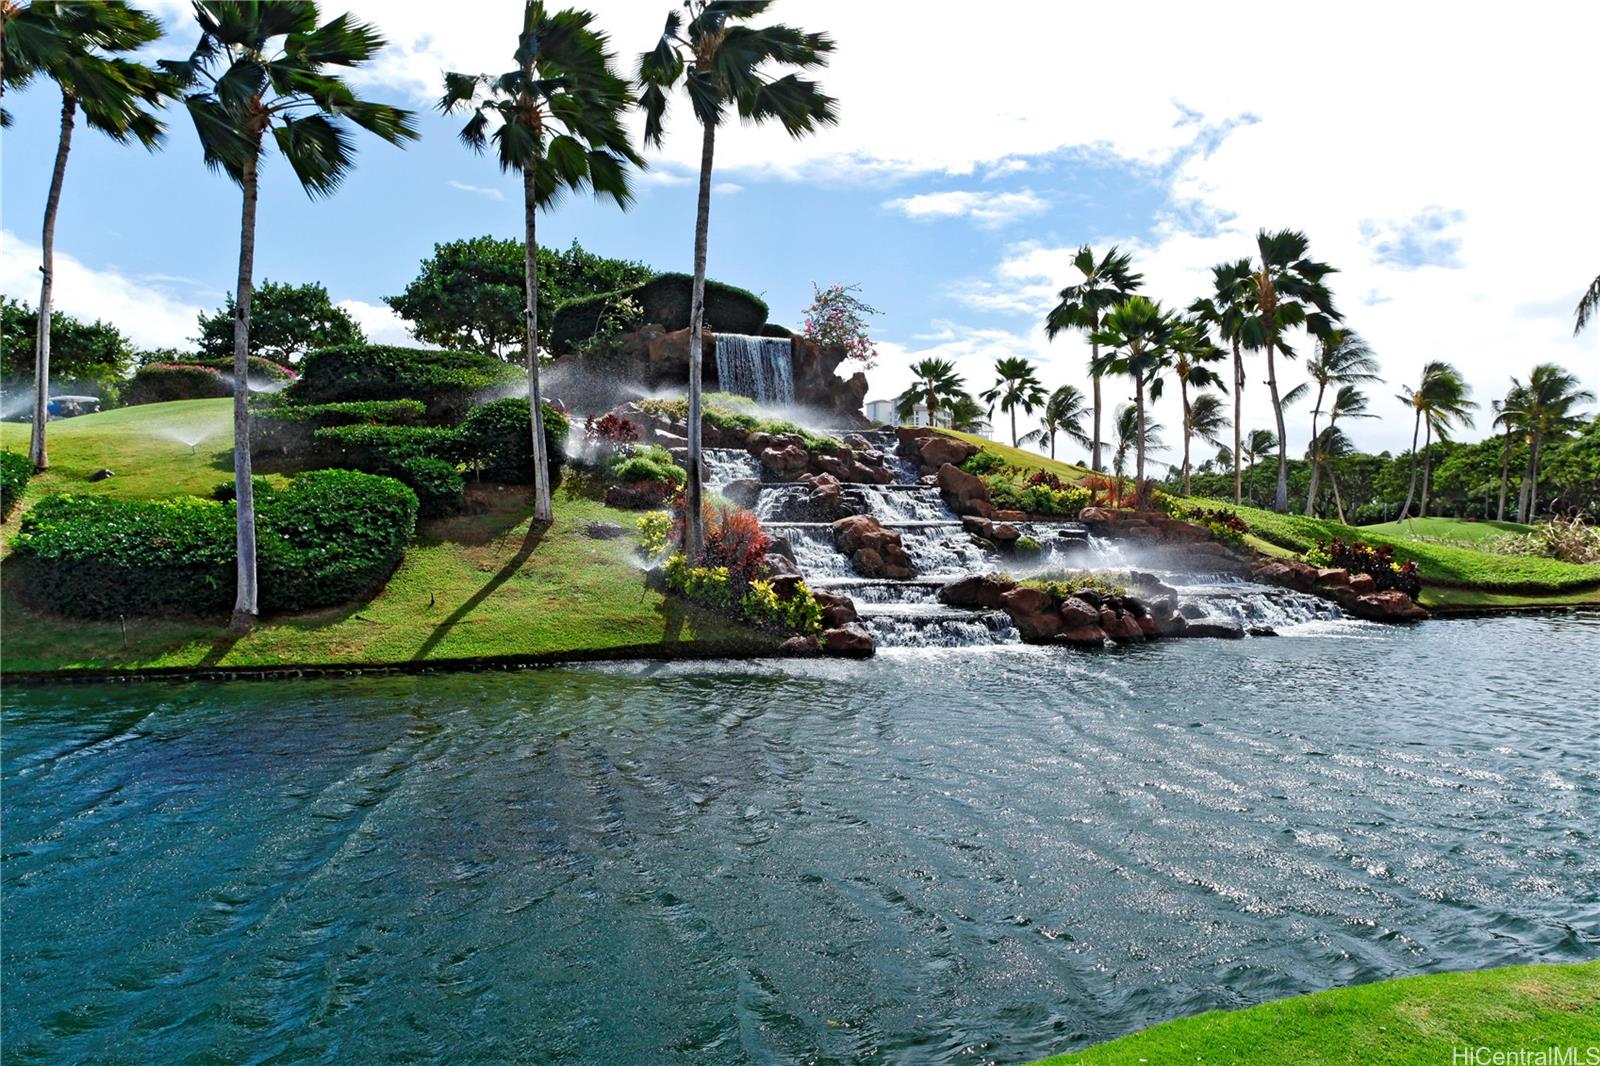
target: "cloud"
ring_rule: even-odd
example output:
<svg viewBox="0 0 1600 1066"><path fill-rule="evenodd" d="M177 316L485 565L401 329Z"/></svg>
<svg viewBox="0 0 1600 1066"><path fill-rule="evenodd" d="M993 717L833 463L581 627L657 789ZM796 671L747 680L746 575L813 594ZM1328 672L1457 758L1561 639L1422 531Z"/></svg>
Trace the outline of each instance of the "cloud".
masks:
<svg viewBox="0 0 1600 1066"><path fill-rule="evenodd" d="M1465 220L1465 213L1459 210L1450 211L1437 207L1427 207L1408 220L1381 222L1369 219L1361 220L1359 227L1363 240L1372 251L1374 261L1406 269L1428 266L1460 268L1461 235L1449 233Z"/></svg>
<svg viewBox="0 0 1600 1066"><path fill-rule="evenodd" d="M744 186L731 182L716 183L712 188L713 193L719 195L736 195L744 190Z"/></svg>
<svg viewBox="0 0 1600 1066"><path fill-rule="evenodd" d="M645 186L666 187L688 185L694 178L689 172L665 168L655 164L648 169L634 173L633 178L636 183Z"/></svg>
<svg viewBox="0 0 1600 1066"><path fill-rule="evenodd" d="M354 299L337 300L336 306L352 316L372 343L405 345L416 342L408 331L410 324L386 305L377 305Z"/></svg>
<svg viewBox="0 0 1600 1066"><path fill-rule="evenodd" d="M499 201L504 201L503 192L496 188L478 186L452 179L446 182L449 187L462 191L479 195L492 200Z"/></svg>
<svg viewBox="0 0 1600 1066"><path fill-rule="evenodd" d="M1023 217L1044 211L1049 203L1029 190L1017 192L987 194L969 191L951 191L921 194L885 201L883 207L901 212L909 219L923 221L966 217L984 228L997 228Z"/></svg>

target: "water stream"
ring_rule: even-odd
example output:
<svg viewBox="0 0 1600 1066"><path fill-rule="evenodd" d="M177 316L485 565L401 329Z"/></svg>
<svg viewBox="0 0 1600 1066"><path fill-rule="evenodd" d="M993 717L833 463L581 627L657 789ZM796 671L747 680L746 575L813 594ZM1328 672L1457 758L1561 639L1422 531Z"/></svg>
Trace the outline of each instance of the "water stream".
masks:
<svg viewBox="0 0 1600 1066"><path fill-rule="evenodd" d="M721 391L750 397L764 405L788 406L795 402L792 344L791 339L732 334L716 334L715 349L719 387Z"/></svg>

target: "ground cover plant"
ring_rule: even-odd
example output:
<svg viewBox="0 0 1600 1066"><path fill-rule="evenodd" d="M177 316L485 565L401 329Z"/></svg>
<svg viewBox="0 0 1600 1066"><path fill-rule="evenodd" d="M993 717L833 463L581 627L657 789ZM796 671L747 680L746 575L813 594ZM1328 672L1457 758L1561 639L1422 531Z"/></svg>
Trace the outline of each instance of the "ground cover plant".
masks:
<svg viewBox="0 0 1600 1066"><path fill-rule="evenodd" d="M766 433L772 435L794 434L803 438L808 449L836 451L845 447L839 440L807 429L789 420L762 416L753 399L726 393L709 393L704 396L702 409L704 422L720 429L740 429L750 433ZM687 419L688 401L684 398L671 399L649 399L639 402L641 410L680 421Z"/></svg>
<svg viewBox="0 0 1600 1066"><path fill-rule="evenodd" d="M3 450L0 454L0 521L3 521L26 491L33 474L32 464L24 453Z"/></svg>

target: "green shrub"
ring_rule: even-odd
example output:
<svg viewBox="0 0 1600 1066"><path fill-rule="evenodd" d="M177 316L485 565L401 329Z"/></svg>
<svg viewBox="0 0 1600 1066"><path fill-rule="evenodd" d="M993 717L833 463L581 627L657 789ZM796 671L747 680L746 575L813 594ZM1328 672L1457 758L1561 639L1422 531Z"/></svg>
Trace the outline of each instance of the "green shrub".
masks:
<svg viewBox="0 0 1600 1066"><path fill-rule="evenodd" d="M1053 488L1047 483L1030 484L1013 470L981 476L989 489L991 503L998 508L1024 511L1029 514L1074 518L1090 501L1090 491L1073 485L1065 485L1061 488Z"/></svg>
<svg viewBox="0 0 1600 1066"><path fill-rule="evenodd" d="M769 580L757 579L750 582L741 601L742 614L752 622L802 634L817 632L822 628L822 607L803 581L797 584L793 595L787 601L780 598Z"/></svg>
<svg viewBox="0 0 1600 1066"><path fill-rule="evenodd" d="M295 372L271 360L261 356L247 356L247 376L253 380L271 383L293 381L297 376ZM197 358L193 359L189 365L208 367L216 370L230 380L234 370L234 360L230 357L219 359Z"/></svg>
<svg viewBox="0 0 1600 1066"><path fill-rule="evenodd" d="M677 485L686 480L686 473L675 461L667 450L659 446L651 445L635 448L612 457L608 462L607 469L612 479L620 484L641 481L665 481Z"/></svg>
<svg viewBox="0 0 1600 1066"><path fill-rule="evenodd" d="M1006 462L996 453L981 449L972 455L961 465L961 469L970 474L981 476L996 473L1005 468Z"/></svg>
<svg viewBox="0 0 1600 1066"><path fill-rule="evenodd" d="M690 275L679 273L657 274L642 284L614 291L565 301L556 308L552 321L551 350L561 354L569 352L601 330L603 317L623 299L633 299L641 309L641 322L661 325L668 330L684 329L689 325L692 279ZM708 330L744 334L756 334L767 320L768 308L764 301L746 290L708 279L705 288L705 326Z"/></svg>
<svg viewBox="0 0 1600 1066"><path fill-rule="evenodd" d="M528 399L512 397L493 401L474 408L459 425L463 459L491 480L509 483L529 483L533 481L532 441ZM565 443L570 428L567 418L548 404L542 404L548 466L554 479L565 459Z"/></svg>
<svg viewBox="0 0 1600 1066"><path fill-rule="evenodd" d="M163 402L232 396L230 381L218 369L198 365L152 364L138 369L122 394L123 402L129 406Z"/></svg>
<svg viewBox="0 0 1600 1066"><path fill-rule="evenodd" d="M234 480L230 479L219 483L213 488L209 498L219 502L233 502L236 498L236 484ZM258 507L263 499L274 492L275 488L271 482L261 477L252 477L253 495Z"/></svg>
<svg viewBox="0 0 1600 1066"><path fill-rule="evenodd" d="M460 433L453 429L423 426L387 426L359 424L329 427L315 431L314 440L319 452L336 456L337 465L398 479L414 491L420 502L422 514L428 518L457 513L463 504L464 483L455 466L456 459L463 449Z"/></svg>
<svg viewBox="0 0 1600 1066"><path fill-rule="evenodd" d="M1086 589L1110 596L1123 596L1128 594L1128 588L1118 575L1107 572L1054 570L1034 575L1019 582L1023 586L1044 591L1059 602Z"/></svg>
<svg viewBox="0 0 1600 1066"><path fill-rule="evenodd" d="M44 499L26 515L14 545L23 595L36 606L79 617L157 614L215 614L227 611L235 598L235 517L233 504L191 497L136 501L85 495L56 495ZM258 572L263 610L292 611L339 604L379 586L394 569L415 529L418 502L412 491L392 479L329 469L300 475L284 490L262 494L257 505Z"/></svg>
<svg viewBox="0 0 1600 1066"><path fill-rule="evenodd" d="M673 527L672 515L666 511L651 511L639 516L635 522L639 532L641 550L646 557L652 559L664 553L668 548Z"/></svg>
<svg viewBox="0 0 1600 1066"><path fill-rule="evenodd" d="M275 397L272 402L253 405L251 424L251 448L254 455L277 455L309 462L316 462L315 434L317 430L334 426L364 424L383 425L416 425L422 422L426 412L425 407L418 399L359 401L320 404L299 404L285 401Z"/></svg>
<svg viewBox="0 0 1600 1066"><path fill-rule="evenodd" d="M392 476L411 488L417 496L421 515L425 517L439 517L459 513L464 507L464 480L453 463L424 455L411 455L399 459L392 467Z"/></svg>
<svg viewBox="0 0 1600 1066"><path fill-rule="evenodd" d="M14 505L19 501L26 490L33 475L32 464L26 455L17 452L5 451L0 453L0 521L4 520Z"/></svg>
<svg viewBox="0 0 1600 1066"><path fill-rule="evenodd" d="M456 424L474 404L490 393L506 389L526 379L522 369L492 356L476 352L419 349L379 345L350 345L321 349L308 354L302 364L300 377L286 392L293 402L312 404L375 400L414 399L426 404L428 420L438 424Z"/></svg>

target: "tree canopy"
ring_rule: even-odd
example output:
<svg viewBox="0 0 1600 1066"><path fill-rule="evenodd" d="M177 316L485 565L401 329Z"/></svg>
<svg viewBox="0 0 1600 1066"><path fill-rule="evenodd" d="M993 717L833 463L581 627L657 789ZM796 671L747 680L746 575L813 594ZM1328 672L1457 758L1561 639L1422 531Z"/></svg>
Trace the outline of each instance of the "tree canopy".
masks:
<svg viewBox="0 0 1600 1066"><path fill-rule="evenodd" d="M265 280L252 291L248 355L266 358L283 365L297 363L307 352L326 347L365 343L366 336L350 314L333 304L325 287L318 283L296 285ZM200 356L209 359L224 359L233 356L235 299L229 292L222 307L211 313L198 316L199 335L195 339Z"/></svg>
<svg viewBox="0 0 1600 1066"><path fill-rule="evenodd" d="M102 321L84 322L58 310L51 315L52 348L51 377L57 391L67 388L92 390L109 401L114 401L135 357L133 344L115 327ZM35 350L39 312L26 302L0 297L0 375L9 380L31 378L34 372Z"/></svg>

